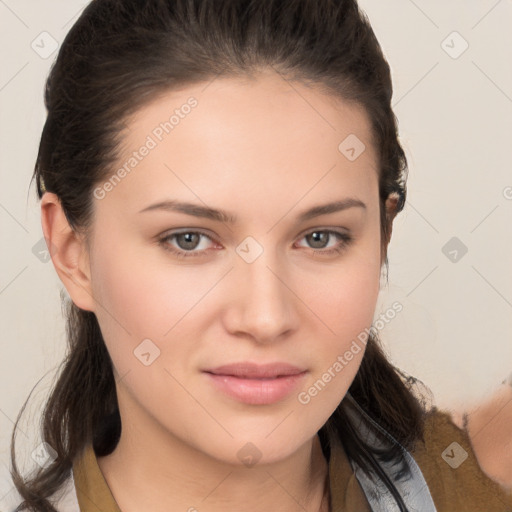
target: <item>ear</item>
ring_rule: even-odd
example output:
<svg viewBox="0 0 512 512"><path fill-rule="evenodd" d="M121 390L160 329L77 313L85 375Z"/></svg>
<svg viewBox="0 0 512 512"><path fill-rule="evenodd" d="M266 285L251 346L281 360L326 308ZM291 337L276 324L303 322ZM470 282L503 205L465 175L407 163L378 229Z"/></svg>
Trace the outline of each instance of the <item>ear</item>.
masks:
<svg viewBox="0 0 512 512"><path fill-rule="evenodd" d="M392 233L393 221L397 213L397 209L399 198L399 194L396 192L391 192L388 196L385 203L385 219L384 221L387 225L388 237L384 240L382 240L382 245L381 252L382 256L381 260L381 266L384 262L387 254L387 248L390 241Z"/></svg>
<svg viewBox="0 0 512 512"><path fill-rule="evenodd" d="M388 238L386 241L386 245L389 244L391 238L393 223L393 221L397 213L397 208L400 195L396 192L391 192L388 196L385 203L386 221L388 225Z"/></svg>
<svg viewBox="0 0 512 512"><path fill-rule="evenodd" d="M70 227L57 194L45 192L41 201L41 219L43 232L50 254L53 263L59 277L66 289L74 304L82 310L94 311L94 302L92 291L90 275L89 254L84 240Z"/></svg>

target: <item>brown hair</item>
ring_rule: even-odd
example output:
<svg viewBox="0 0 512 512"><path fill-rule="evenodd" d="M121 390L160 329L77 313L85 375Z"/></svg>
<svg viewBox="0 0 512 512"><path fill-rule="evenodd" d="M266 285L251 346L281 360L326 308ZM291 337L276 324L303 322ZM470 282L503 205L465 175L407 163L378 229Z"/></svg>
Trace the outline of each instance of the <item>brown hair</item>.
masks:
<svg viewBox="0 0 512 512"><path fill-rule="evenodd" d="M378 159L382 254L388 270L387 248L393 220L386 215L385 201L392 192L398 194L397 213L405 204L407 161L397 136L397 121L391 108L392 86L390 69L367 18L354 0L94 0L88 5L65 38L46 83L45 104L48 112L41 138L34 174L39 199L45 190L57 194L71 228L86 235L92 221L92 190L110 175L119 150L122 131L128 117L162 92L223 76L251 76L260 69L271 67L287 79L313 85L334 96L361 106L369 116ZM115 450L121 430L112 364L95 315L68 302L66 308L68 351L43 412L41 424L42 439L56 451L57 459L29 479L21 476L15 462L16 431L25 403L14 426L11 444L12 480L24 500L16 510L56 511L46 498L56 492L70 474L72 463L89 441L99 457ZM376 335L371 333L360 368L348 392L360 406L406 448L422 437L425 409L412 391L411 382L386 359ZM348 455L369 472L375 465L373 455L348 420L343 400L319 433L324 441L329 430L341 438ZM398 495L401 510L406 510Z"/></svg>

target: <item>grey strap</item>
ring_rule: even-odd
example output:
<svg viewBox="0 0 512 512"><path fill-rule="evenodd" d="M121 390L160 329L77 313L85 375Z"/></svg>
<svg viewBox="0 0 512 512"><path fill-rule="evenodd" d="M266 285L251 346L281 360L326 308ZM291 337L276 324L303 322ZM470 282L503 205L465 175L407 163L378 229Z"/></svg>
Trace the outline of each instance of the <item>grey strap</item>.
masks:
<svg viewBox="0 0 512 512"><path fill-rule="evenodd" d="M398 478L396 464L392 461L387 462L381 459L376 459L383 471L394 485L407 507L407 512L436 512L436 508L433 502L428 486L418 465L408 451L403 447L383 428L374 421L355 401L351 395L346 394L347 404L346 410L354 427L369 446L373 448L384 448L394 445L399 447L404 457L404 463L408 466L410 474L406 477ZM371 480L364 472L361 467L352 460L350 460L355 475L370 505L372 512L400 512L400 508L382 480L375 475L375 481ZM375 430L381 435L376 435Z"/></svg>

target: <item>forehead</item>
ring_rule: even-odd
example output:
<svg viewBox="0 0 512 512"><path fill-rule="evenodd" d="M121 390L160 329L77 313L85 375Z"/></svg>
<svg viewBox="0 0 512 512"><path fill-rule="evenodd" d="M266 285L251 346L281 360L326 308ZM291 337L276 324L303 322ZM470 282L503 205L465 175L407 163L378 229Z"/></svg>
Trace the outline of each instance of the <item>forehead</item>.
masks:
<svg viewBox="0 0 512 512"><path fill-rule="evenodd" d="M268 202L283 196L283 191L291 198L298 199L313 190L323 193L334 188L349 195L353 193L368 193L377 181L377 162L372 140L370 123L365 109L299 83L287 81L276 73L263 73L253 79L218 78L209 83L202 83L163 93L138 111L127 122L127 128L122 135L122 149L113 172L123 168L123 179L117 180L108 200L125 202L137 211L151 200L177 194L218 204L218 198L234 202L233 188L239 197L254 197L266 190Z"/></svg>

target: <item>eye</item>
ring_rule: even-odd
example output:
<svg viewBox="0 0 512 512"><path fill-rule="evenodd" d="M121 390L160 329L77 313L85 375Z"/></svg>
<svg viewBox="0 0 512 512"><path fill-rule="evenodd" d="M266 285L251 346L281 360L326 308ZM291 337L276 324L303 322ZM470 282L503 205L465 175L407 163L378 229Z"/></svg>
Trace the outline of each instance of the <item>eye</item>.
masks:
<svg viewBox="0 0 512 512"><path fill-rule="evenodd" d="M191 257L200 256L204 254L206 250L204 247L200 250L193 250L198 248L202 239L212 240L210 236L200 231L183 231L169 234L159 239L159 242L165 250L169 251L178 257ZM172 240L176 240L177 248L170 245Z"/></svg>
<svg viewBox="0 0 512 512"><path fill-rule="evenodd" d="M313 245L312 249L314 255L323 255L328 256L334 254L338 254L344 251L350 244L353 240L352 236L345 232L340 232L335 230L325 229L324 230L316 229L304 235L302 239L306 239L308 243ZM331 247L327 248L326 247L327 242L332 240L333 238L335 242Z"/></svg>

